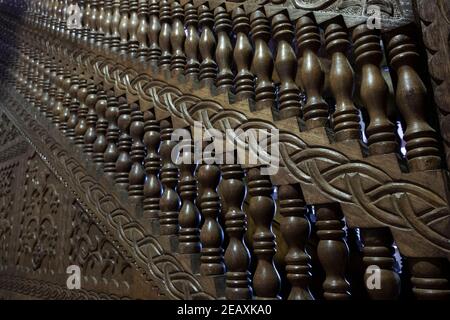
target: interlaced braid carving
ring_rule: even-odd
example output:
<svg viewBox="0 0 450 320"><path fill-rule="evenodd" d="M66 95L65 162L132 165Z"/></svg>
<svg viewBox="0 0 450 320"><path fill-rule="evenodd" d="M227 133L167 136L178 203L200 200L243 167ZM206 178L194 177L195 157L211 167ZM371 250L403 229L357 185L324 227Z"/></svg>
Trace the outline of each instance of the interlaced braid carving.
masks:
<svg viewBox="0 0 450 320"><path fill-rule="evenodd" d="M429 189L409 181L399 181L391 176L381 168L367 162L352 160L342 153L330 147L310 146L296 135L280 130L279 143L280 148L281 164L295 179L304 184L314 186L331 200L359 206L378 223L405 231L414 230L427 240L436 246L446 251L450 250L450 241L447 234L443 234L433 228L434 224L449 217L447 203L443 197ZM225 128L243 129L243 130L264 128L271 129L276 129L275 125L259 120L251 120L241 112L226 109L217 102L209 100L200 101L194 97L185 95L176 88L161 81L152 81L144 85L146 95L156 108L170 113L174 116L182 118L190 125L194 125L194 121L200 121L205 129L216 128L225 132ZM423 207L420 212L415 212L413 208ZM191 103L185 103L187 99Z"/></svg>

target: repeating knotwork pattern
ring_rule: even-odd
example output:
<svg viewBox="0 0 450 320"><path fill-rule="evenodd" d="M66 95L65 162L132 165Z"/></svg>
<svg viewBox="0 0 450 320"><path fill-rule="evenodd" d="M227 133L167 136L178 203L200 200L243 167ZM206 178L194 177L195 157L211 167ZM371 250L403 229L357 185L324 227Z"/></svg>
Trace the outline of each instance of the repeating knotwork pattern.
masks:
<svg viewBox="0 0 450 320"><path fill-rule="evenodd" d="M280 129L279 144L281 166L287 169L296 180L304 184L314 186L331 200L359 206L368 215L383 225L402 230L413 230L437 247L446 251L450 250L449 234L433 227L450 219L447 201L440 195L418 184L407 181L397 181L381 168L366 162L352 160L339 151L323 146L310 146L296 135ZM137 97L137 93L147 101L147 105L181 119L188 125L193 126L195 121L201 122L205 130L213 128L220 130L224 133L226 129L278 129L272 123L251 119L239 111L227 109L213 100L202 100L192 95L184 94L178 89L160 80L154 80L148 75L142 74L137 77L122 66L114 66L102 60L96 63L96 67L89 69L89 63L84 60L85 71L95 70L95 77L99 79L113 71L110 85L125 91L128 97ZM246 144L246 148L251 148L247 142L236 138L240 144ZM130 77L135 79L130 82Z"/></svg>

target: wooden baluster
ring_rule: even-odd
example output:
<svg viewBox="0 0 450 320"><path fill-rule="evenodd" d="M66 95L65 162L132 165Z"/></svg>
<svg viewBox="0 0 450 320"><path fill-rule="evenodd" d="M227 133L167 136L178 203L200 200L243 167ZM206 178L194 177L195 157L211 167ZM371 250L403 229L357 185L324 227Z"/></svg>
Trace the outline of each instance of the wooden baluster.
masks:
<svg viewBox="0 0 450 320"><path fill-rule="evenodd" d="M104 154L104 173L107 178L113 180L115 176L115 167L116 163L119 153L117 147L117 142L120 134L120 130L117 124L117 121L119 114L118 102L113 91L111 90L107 92L107 101L108 107L105 114L106 118L108 121L108 125L106 137L108 144Z"/></svg>
<svg viewBox="0 0 450 320"><path fill-rule="evenodd" d="M288 17L285 14L281 13L276 15L272 18L272 24L273 36L277 43L277 52L275 62L275 67L280 80L280 85L278 93L279 111L280 118L286 118L294 116L299 116L301 112L300 95L300 91L295 82L295 77L297 70L297 60L294 52L290 44L292 42L293 34L292 26Z"/></svg>
<svg viewBox="0 0 450 320"><path fill-rule="evenodd" d="M274 263L273 258L275 254L275 236L272 230L272 223L275 212L275 204L272 196L273 188L268 176L261 175L259 168L253 168L248 171L247 179L250 197L248 211L250 215L255 223L255 230L253 236L253 251L256 258L256 268L253 278L253 286L255 293L257 299L278 299L280 290L280 277Z"/></svg>
<svg viewBox="0 0 450 320"><path fill-rule="evenodd" d="M137 57L139 46L140 44L137 37L137 32L139 24L139 19L137 14L138 6L138 0L129 0L129 10L128 33L128 54L132 59Z"/></svg>
<svg viewBox="0 0 450 320"><path fill-rule="evenodd" d="M101 0L99 0L98 3L97 9L98 11L96 23L97 28L96 43L97 48L102 48L104 42L105 34L104 26L105 16L105 10L104 5L105 7L105 1Z"/></svg>
<svg viewBox="0 0 450 320"><path fill-rule="evenodd" d="M150 219L158 219L159 209L159 203L162 193L162 187L158 176L161 167L160 158L158 151L161 142L160 139L160 129L159 124L152 113L148 110L144 112L144 132L145 130L143 141L147 150L147 154L145 158L145 164L146 178L144 186L144 193L143 208L144 216Z"/></svg>
<svg viewBox="0 0 450 320"><path fill-rule="evenodd" d="M97 16L98 12L97 11L97 0L91 0L90 7L89 24L90 28L88 36L88 44L91 48L95 46L97 34L96 25Z"/></svg>
<svg viewBox="0 0 450 320"><path fill-rule="evenodd" d="M226 208L225 221L226 232L229 238L229 243L225 251L226 279L226 287L225 294L227 299L252 299L252 292L249 268L250 260L250 255L244 240L244 235L247 229L246 215L242 208L244 200L246 196L246 186L243 181L244 173L240 165L236 164L222 165L223 180L220 187L222 198L223 207Z"/></svg>
<svg viewBox="0 0 450 320"><path fill-rule="evenodd" d="M118 124L121 134L120 134L117 146L119 154L116 162L115 171L116 169L115 178L115 182L118 187L125 190L128 190L129 182L129 173L131 169L132 162L131 161L130 154L132 139L129 133L131 121L130 112L131 114L131 109L127 102L126 98L122 96L123 97L119 97L119 111Z"/></svg>
<svg viewBox="0 0 450 320"><path fill-rule="evenodd" d="M160 231L162 235L174 235L178 233L178 218L180 207L180 199L178 194L175 190L179 177L178 167L172 162L171 156L172 150L177 143L171 140L173 129L170 122L167 119L160 122L161 134L161 140L160 153L162 164L160 175L161 182L163 186L163 194L160 200L160 213L159 217L160 225Z"/></svg>
<svg viewBox="0 0 450 320"><path fill-rule="evenodd" d="M316 218L317 216L316 226L318 230L317 234L320 240L318 244L318 256L321 264L326 274L326 278L323 284L324 294L325 299L332 300L341 300L350 299L350 285L345 277L346 267L347 269L349 251L345 240L345 236L343 216L340 210L337 206L327 205L316 206Z"/></svg>
<svg viewBox="0 0 450 320"><path fill-rule="evenodd" d="M83 150L88 157L92 157L93 151L93 146L96 139L96 134L95 127L97 120L97 114L95 110L95 105L97 101L97 92L94 85L88 85L88 94L85 100L85 102L88 108L88 112L86 116L86 131L84 137L84 143Z"/></svg>
<svg viewBox="0 0 450 320"><path fill-rule="evenodd" d="M75 133L75 139L74 141L76 146L82 146L84 142L84 136L87 129L86 122L86 117L88 112L88 108L85 103L85 100L88 94L87 85L87 80L81 79L79 84L79 88L77 97L80 105L78 109L77 119L78 121L74 129Z"/></svg>
<svg viewBox="0 0 450 320"><path fill-rule="evenodd" d="M271 52L267 44L271 36L271 32L269 22L266 16L260 9L251 14L250 18L251 24L251 32L254 43L255 49L253 57L251 69L255 75L255 91L256 109L271 108L274 106L275 100L275 88L271 78L274 66Z"/></svg>
<svg viewBox="0 0 450 320"><path fill-rule="evenodd" d="M141 202L143 198L143 188L145 180L145 173L143 165L143 161L145 156L145 147L143 143L144 127L144 119L143 114L138 104L131 104L131 118L130 133L133 142L131 147L130 158L132 162L132 166L129 175L129 185L128 192L130 200L137 203Z"/></svg>
<svg viewBox="0 0 450 320"><path fill-rule="evenodd" d="M112 52L116 52L120 50L120 44L121 36L119 31L121 18L121 12L120 8L121 4L120 0L114 0L112 7L113 7L113 11L111 23L111 32L110 47L105 48L111 50Z"/></svg>
<svg viewBox="0 0 450 320"><path fill-rule="evenodd" d="M171 60L171 42L170 44L171 26L170 24L171 20L171 14L170 5L168 0L163 0L159 2L160 6L160 11L159 13L161 25L161 30L159 34L159 45L161 49L161 54L159 60L159 67L162 69L169 69Z"/></svg>
<svg viewBox="0 0 450 320"><path fill-rule="evenodd" d="M356 64L362 72L361 91L360 95L369 115L370 123L366 130L368 138L370 155L394 153L398 145L395 140L394 127L387 117L387 99L388 89L380 70L379 65L383 57L381 49L379 31L369 29L364 25L360 25L353 32L353 39ZM371 299L397 299L400 293L400 278L393 268L394 263L393 252L393 239L388 229L380 228L376 229L360 229L364 244L364 262L367 268L375 265L381 269L380 276L381 289L367 288L367 279L371 275L370 270L366 268L365 281L367 291Z"/></svg>
<svg viewBox="0 0 450 320"><path fill-rule="evenodd" d="M49 57L47 57L44 61L44 78L45 78L43 86L43 94L41 100L41 111L44 116L47 116L49 98L50 96L51 80L50 82L51 66L51 61ZM18 91L21 92L20 87L18 87Z"/></svg>
<svg viewBox="0 0 450 320"><path fill-rule="evenodd" d="M102 28L104 32L104 34L102 42L102 48L104 51L108 51L113 44L112 41L113 34L112 33L113 11L113 0L105 0L104 3L104 15L103 24Z"/></svg>
<svg viewBox="0 0 450 320"><path fill-rule="evenodd" d="M358 111L352 101L353 89L353 71L349 62L346 56L350 44L347 33L341 25L334 23L328 26L325 31L326 45L326 49L328 53L332 58L332 63L330 73L330 84L332 93L336 103L336 108L332 117L333 121L333 127L337 141L360 140L360 119Z"/></svg>
<svg viewBox="0 0 450 320"><path fill-rule="evenodd" d="M389 300L398 299L400 292L400 277L394 270L394 260L393 256L394 252L393 245L393 239L389 229L387 228L381 228L373 229L363 228L361 231L361 235L363 240L364 246L363 252L364 256L363 260L366 268L373 266L380 268L379 278L380 288L371 288L367 287L367 283L368 279L372 274L369 269L366 269L364 280L365 282L367 291L371 299L378 300Z"/></svg>
<svg viewBox="0 0 450 320"><path fill-rule="evenodd" d="M194 177L194 173L197 167L193 160L193 146L192 141L187 140L183 140L184 144L180 156L183 159L190 159L190 163L182 163L180 166L180 180L178 186L178 191L180 194L182 201L182 206L179 215L179 223L180 227L179 236L179 249L180 253L199 253L201 248L199 233L199 229L201 217L195 202L197 195L197 182Z"/></svg>
<svg viewBox="0 0 450 320"><path fill-rule="evenodd" d="M215 56L218 67L218 71L216 79L216 86L220 92L230 91L232 89L234 76L231 70L231 62L233 50L229 35L232 28L232 22L228 13L221 5L214 10L215 26L214 28L218 38Z"/></svg>
<svg viewBox="0 0 450 320"><path fill-rule="evenodd" d="M64 71L62 65L59 65L57 68L56 77L54 78L54 82L56 85L56 91L53 97L50 102L51 107L52 111L52 123L57 127L59 127L60 121L60 116L62 109L62 104L64 97L64 92L62 88L62 84L64 79ZM31 83L31 80L28 82ZM27 97L29 97L28 95L27 93Z"/></svg>
<svg viewBox="0 0 450 320"><path fill-rule="evenodd" d="M127 55L128 51L128 39L129 9L129 1L127 0L121 0L120 3L120 15L121 13L120 23L118 27L118 31L120 35L119 54L122 55Z"/></svg>
<svg viewBox="0 0 450 320"><path fill-rule="evenodd" d="M67 121L67 126L66 137L70 139L72 141L74 141L75 137L75 128L78 122L78 115L77 117L79 105L77 98L78 96L79 85L80 81L77 75L73 74L71 77L71 86L69 91L71 96L71 100L69 109L70 113L70 115Z"/></svg>
<svg viewBox="0 0 450 320"><path fill-rule="evenodd" d="M383 57L380 41L379 31L370 29L365 24L357 27L353 32L353 36L355 59L357 67L362 71L360 93L364 106L368 112L370 121L366 131L368 140L369 150L370 154L384 154L396 152L397 146L394 130L394 126L389 120L387 116L387 101L388 89L379 67Z"/></svg>
<svg viewBox="0 0 450 320"><path fill-rule="evenodd" d="M150 63L156 65L158 62L161 55L161 50L159 46L159 35L161 28L159 17L159 0L150 0L150 8L149 6L150 11L149 32L149 42L150 40L149 48L150 52L149 53L149 59Z"/></svg>
<svg viewBox="0 0 450 320"><path fill-rule="evenodd" d="M60 113L59 126L60 131L64 134L66 134L67 130L67 122L70 116L70 108L69 110L71 99L70 92L69 92L71 85L71 80L70 73L68 70L64 70L64 77L62 85L62 89L64 92L64 97L62 103L62 108Z"/></svg>
<svg viewBox="0 0 450 320"><path fill-rule="evenodd" d="M186 38L185 33L183 22L184 18L184 11L179 2L175 1L171 3L172 25L170 38L172 50L172 53L170 69L174 75L178 75L183 74L186 63L186 57L183 51L184 43Z"/></svg>
<svg viewBox="0 0 450 320"><path fill-rule="evenodd" d="M147 19L148 14L149 16L149 6L147 0L139 0L138 11L139 24L137 29L136 36L139 43L139 47L137 51L137 57L141 62L145 62L150 56L150 50L148 46L148 41L149 25Z"/></svg>
<svg viewBox="0 0 450 320"><path fill-rule="evenodd" d="M187 61L185 69L185 76L190 80L197 80L200 68L200 64L198 60L198 55L199 37L197 29L198 25L198 15L197 10L191 3L187 3L185 7L185 25L187 29L187 33L184 48L187 57Z"/></svg>
<svg viewBox="0 0 450 320"><path fill-rule="evenodd" d="M413 287L413 292L417 300L450 300L450 289L448 278L448 263L444 259L434 258L409 258L408 265L412 276L411 280Z"/></svg>
<svg viewBox="0 0 450 320"><path fill-rule="evenodd" d="M288 246L288 251L285 257L287 277L291 285L291 290L288 299L293 300L312 300L313 297L309 289L309 285L311 281L311 267L310 263L311 259L309 255L304 249L309 237L311 229L309 221L306 217L306 205L299 185L284 185L279 187L278 193L280 204L280 212L283 217L281 224L281 232Z"/></svg>
<svg viewBox="0 0 450 320"><path fill-rule="evenodd" d="M105 116L108 105L107 101L107 97L106 93L101 89L98 95L98 99L95 106L95 110L98 117L96 125L96 139L93 146L93 161L98 168L102 168L104 161L104 154L108 145L107 141L106 136L108 125L108 121Z"/></svg>
<svg viewBox="0 0 450 320"><path fill-rule="evenodd" d="M201 253L201 261L200 270L202 275L219 275L225 273L225 266L223 260L223 251L222 246L224 237L222 228L218 222L218 218L221 208L220 200L217 189L221 176L220 168L214 164L201 164L198 170L197 178L202 187L200 198L200 202L201 212L204 218L204 222L200 232L200 238L202 246Z"/></svg>
<svg viewBox="0 0 450 320"><path fill-rule="evenodd" d="M329 109L321 94L324 86L325 76L319 58L317 54L321 46L321 41L319 29L310 17L304 16L297 21L296 28L297 28L296 37L297 45L299 54L302 58L300 69L301 81L306 92L307 101L303 108L303 117L309 130L317 127L324 127L328 120L328 113Z"/></svg>
<svg viewBox="0 0 450 320"><path fill-rule="evenodd" d="M396 70L398 79L396 91L396 101L401 114L405 120L406 126L405 137L408 163L410 171L418 171L439 169L441 162L438 145L436 139L436 132L426 121L426 89L422 81L417 73L414 69L414 65L418 63L419 57L416 47L412 39L402 33L392 38L389 42L388 47L390 64Z"/></svg>
<svg viewBox="0 0 450 320"><path fill-rule="evenodd" d="M211 29L214 23L214 18L208 7L205 5L198 6L199 24L202 31L199 42L199 48L202 59L200 66L200 70L199 79L204 86L211 86L214 82L216 77L217 71L217 65L213 58L213 53L215 49L216 43L215 39L214 34Z"/></svg>
<svg viewBox="0 0 450 320"><path fill-rule="evenodd" d="M249 19L244 11L241 7L237 7L232 11L233 27L233 31L237 36L236 42L233 55L237 71L236 76L234 79L234 84L237 100L249 99L254 97L254 77L249 68L252 57L252 47L249 40L248 35L250 31L250 23Z"/></svg>

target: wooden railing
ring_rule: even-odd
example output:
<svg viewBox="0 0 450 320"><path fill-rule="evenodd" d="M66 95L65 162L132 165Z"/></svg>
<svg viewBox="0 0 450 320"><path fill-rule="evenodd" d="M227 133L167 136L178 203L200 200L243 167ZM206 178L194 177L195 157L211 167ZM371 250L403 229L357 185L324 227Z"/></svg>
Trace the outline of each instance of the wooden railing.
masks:
<svg viewBox="0 0 450 320"><path fill-rule="evenodd" d="M29 126L32 120L46 127L59 144L46 157L65 159L67 152L83 153L79 166L100 176L99 187L110 186L106 192L119 199L131 216L133 226L155 236L165 249L182 262L193 278L164 278L161 285L171 298L193 298L192 293L183 295L180 291L206 291L205 297L236 299L392 299L405 298L434 299L449 297L448 270L450 240L447 172L441 158L440 136L431 124L435 120L419 45L414 38L414 26L396 28L382 33L337 14L318 22L315 13L276 4L205 1L134 0L76 1L82 11L81 28L67 28L70 1L49 0L2 4L1 23L3 94L10 96L5 113ZM202 123L204 129L279 129L280 170L272 176L262 174L261 165L209 162L175 165L171 156L175 143L171 138L174 129L194 130L194 120ZM128 250L146 245L126 227L112 237L129 237ZM95 197L95 186L80 185L87 198ZM194 147L194 141L187 141L185 151ZM380 288L371 288L376 275ZM155 265L156 254L146 267Z"/></svg>

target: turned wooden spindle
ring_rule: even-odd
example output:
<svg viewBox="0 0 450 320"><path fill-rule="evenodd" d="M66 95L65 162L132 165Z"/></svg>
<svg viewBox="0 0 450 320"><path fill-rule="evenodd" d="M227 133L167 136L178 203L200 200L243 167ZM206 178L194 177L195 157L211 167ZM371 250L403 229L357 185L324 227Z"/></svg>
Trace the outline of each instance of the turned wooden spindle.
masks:
<svg viewBox="0 0 450 320"><path fill-rule="evenodd" d="M118 49L120 55L124 56L128 54L128 35L129 13L129 1L127 0L121 0L120 3L120 23L118 27L118 32L120 36L120 41Z"/></svg>
<svg viewBox="0 0 450 320"><path fill-rule="evenodd" d="M389 42L388 46L390 65L396 70L398 79L396 90L396 101L401 114L406 124L405 137L408 163L410 171L419 171L439 169L441 162L438 144L436 138L436 131L426 122L426 88L420 77L414 68L419 61L419 56L416 46L411 38L403 34L401 34L392 38Z"/></svg>
<svg viewBox="0 0 450 320"><path fill-rule="evenodd" d="M96 42L97 32L96 27L97 13L98 15L97 8L97 0L91 0L90 3L90 11L88 17L90 29L88 35L88 45L93 48Z"/></svg>
<svg viewBox="0 0 450 320"><path fill-rule="evenodd" d="M201 247L201 261L200 270L202 275L219 275L225 273L225 267L223 259L223 249L222 247L224 236L222 228L218 221L218 217L221 210L220 198L217 192L217 188L220 181L221 175L219 167L214 164L201 164L197 173L197 178L202 187L201 192L199 195L201 211L204 221L203 225L200 232Z"/></svg>
<svg viewBox="0 0 450 320"><path fill-rule="evenodd" d="M129 0L129 9L128 32L128 53L131 59L137 57L139 46L140 44L137 37L137 32L139 24L139 20L137 12L138 10L138 0Z"/></svg>
<svg viewBox="0 0 450 320"><path fill-rule="evenodd" d="M188 162L184 161L179 165L180 169L180 179L178 185L178 192L180 193L182 204L179 215L179 223L180 227L179 234L179 249L180 253L199 253L201 248L199 232L199 228L201 219L200 213L195 202L197 195L197 181L194 176L195 171L197 166L194 162L193 155L194 149L192 140L183 140L182 151L179 156L182 159L190 160Z"/></svg>
<svg viewBox="0 0 450 320"><path fill-rule="evenodd" d="M269 50L268 42L271 36L271 31L269 22L266 16L260 9L251 14L250 18L251 26L251 33L254 44L254 52L251 69L255 75L255 93L256 109L271 108L274 106L275 100L275 87L271 79L274 67L272 54L270 48Z"/></svg>
<svg viewBox="0 0 450 320"><path fill-rule="evenodd" d="M337 141L360 140L360 119L359 114L352 100L353 92L353 71L347 57L347 51L350 45L347 33L343 27L339 24L333 23L326 28L325 35L327 53L332 57L332 63L330 73L330 84L332 93L336 103L336 109L332 116L334 133Z"/></svg>
<svg viewBox="0 0 450 320"><path fill-rule="evenodd" d="M132 138L132 142L130 156L132 163L131 169L129 173L129 187L128 189L129 199L134 202L140 203L143 198L143 190L145 179L145 171L143 166L143 162L145 155L145 145L143 144L144 126L144 117L139 105L135 103L131 105L131 117L130 134Z"/></svg>
<svg viewBox="0 0 450 320"><path fill-rule="evenodd" d="M130 156L130 152L132 143L132 139L129 133L130 132L131 116L131 109L127 102L126 98L122 96L123 97L119 97L119 110L118 125L120 130L120 134L117 146L119 154L116 162L115 171L115 182L118 187L125 190L128 190L129 182L129 173L131 169L132 162Z"/></svg>
<svg viewBox="0 0 450 320"><path fill-rule="evenodd" d="M227 299L252 299L252 292L249 268L250 262L250 256L244 238L247 228L247 218L243 208L243 203L246 196L246 186L243 180L244 176L244 172L239 164L221 165L223 177L220 187L223 206L226 210L225 217L225 226L226 232L229 238L229 242L225 252L226 278L226 286L225 295Z"/></svg>
<svg viewBox="0 0 450 320"><path fill-rule="evenodd" d="M170 40L171 32L171 13L170 4L168 0L163 0L159 2L159 10L160 8L159 14L161 26L161 30L159 34L159 45L161 49L161 54L159 58L159 62L158 64L161 69L170 69L170 64L172 56L171 53L171 44Z"/></svg>
<svg viewBox="0 0 450 320"><path fill-rule="evenodd" d="M290 44L293 38L293 28L289 19L285 14L281 13L276 15L272 19L272 24L273 36L277 43L277 46L275 62L275 68L280 79L280 83L278 92L279 114L281 118L286 118L294 116L299 116L301 112L300 95L300 91L295 82L295 77L297 69L297 60L294 52Z"/></svg>
<svg viewBox="0 0 450 320"><path fill-rule="evenodd" d="M349 249L345 240L346 236L344 229L345 224L343 220L343 216L339 207L332 205L321 205L316 207L316 222L317 234L319 238L318 249L318 256L321 264L326 274L325 280L323 284L324 298L328 300L343 300L350 299L350 285L345 276L346 269L348 264Z"/></svg>
<svg viewBox="0 0 450 320"><path fill-rule="evenodd" d="M256 258L256 269L253 276L253 286L255 293L256 299L279 299L280 285L280 277L274 264L275 246L275 236L272 230L272 224L275 212L275 203L272 197L273 187L269 177L261 174L260 169L253 168L248 171L247 179L250 198L249 201L248 212L255 224L255 228L253 236L253 252Z"/></svg>
<svg viewBox="0 0 450 320"><path fill-rule="evenodd" d="M306 205L299 185L284 185L279 187L278 195L280 206L280 212L283 217L281 224L281 232L288 246L288 251L285 257L287 278L291 285L291 290L288 299L293 300L312 300L313 297L309 289L309 285L311 281L312 276L311 272L312 268L310 264L311 258L305 250L305 247L309 237L311 229L309 221L306 217Z"/></svg>
<svg viewBox="0 0 450 320"><path fill-rule="evenodd" d="M361 230L361 234L364 245L363 253L364 253L363 261L366 268L364 279L366 285L366 289L370 298L376 300L393 300L398 298L400 293L400 278L394 269L394 256L393 239L390 230L387 228L377 228L373 229L363 228ZM368 286L369 278L373 274L369 268L376 267L380 269L379 277L379 288Z"/></svg>
<svg viewBox="0 0 450 320"><path fill-rule="evenodd" d="M449 268L448 263L445 259L433 258L409 258L408 265L411 275L412 289L415 297L419 300L450 300L450 287L448 277Z"/></svg>
<svg viewBox="0 0 450 320"><path fill-rule="evenodd" d="M105 49L108 49L112 51L112 52L116 52L120 50L120 44L121 36L119 30L121 17L120 8L120 0L114 0L112 7L113 10L111 22L111 32L110 47Z"/></svg>
<svg viewBox="0 0 450 320"><path fill-rule="evenodd" d="M60 114L59 124L59 128L61 132L65 135L67 131L67 122L70 116L70 110L71 96L69 91L71 86L71 80L70 73L68 70L64 70L64 79L62 85L62 89L64 92L64 97L62 102L62 106Z"/></svg>
<svg viewBox="0 0 450 320"><path fill-rule="evenodd" d="M234 80L234 85L236 96L238 100L253 98L254 94L254 77L249 69L252 57L252 47L248 37L250 30L250 21L243 9L241 7L237 7L232 11L233 27L233 31L236 35L236 42L233 55L237 71Z"/></svg>
<svg viewBox="0 0 450 320"><path fill-rule="evenodd" d="M57 127L59 127L63 101L64 97L64 91L62 88L62 84L64 80L64 70L62 65L58 65L56 73L56 77L54 78L54 82L56 85L56 91L52 98L51 98L49 106L50 106L52 115L52 123ZM30 100L28 92L27 96L29 101ZM28 82L31 84L31 80ZM29 92L32 90L27 91Z"/></svg>
<svg viewBox="0 0 450 320"><path fill-rule="evenodd" d="M104 15L103 24L102 28L104 32L104 34L102 42L102 49L105 51L109 50L109 48L113 45L112 40L113 35L112 31L113 11L113 0L105 0L104 3Z"/></svg>
<svg viewBox="0 0 450 320"><path fill-rule="evenodd" d="M321 63L317 54L321 46L321 39L319 29L312 19L307 16L303 16L297 21L296 28L296 39L299 56L302 57L300 68L301 81L307 97L307 101L303 108L303 117L309 130L318 127L324 127L328 120L328 115L329 109L327 104L321 94L324 86L325 76Z"/></svg>
<svg viewBox="0 0 450 320"><path fill-rule="evenodd" d="M197 80L200 68L200 64L198 58L199 35L198 34L198 16L197 9L191 3L187 3L185 7L185 27L187 28L186 33L186 38L184 46L184 51L185 51L187 60L185 68L185 76L190 80Z"/></svg>
<svg viewBox="0 0 450 320"><path fill-rule="evenodd" d="M79 85L80 82L78 76L72 73L71 80L71 86L69 90L70 96L71 96L71 100L69 108L70 115L67 121L67 126L66 137L73 141L74 141L75 137L75 128L78 122L78 112L79 104L77 99L78 95Z"/></svg>
<svg viewBox="0 0 450 320"><path fill-rule="evenodd" d="M88 108L88 112L86 116L86 131L84 137L84 141L83 150L88 157L92 157L93 151L93 146L96 139L96 133L95 128L97 120L97 114L95 110L95 105L98 99L96 87L92 84L88 86L88 94L85 100L85 104L86 104Z"/></svg>
<svg viewBox="0 0 450 320"><path fill-rule="evenodd" d="M107 141L106 136L108 125L108 121L106 118L106 112L108 105L106 92L101 89L98 95L98 99L95 106L95 110L98 117L96 125L96 139L93 146L93 161L98 168L102 168L104 161L104 154L106 150L107 146Z"/></svg>
<svg viewBox="0 0 450 320"><path fill-rule="evenodd" d="M172 25L170 38L172 50L172 54L170 68L174 75L178 75L183 74L186 63L186 57L183 50L186 36L183 23L184 17L184 11L179 2L175 1L171 5Z"/></svg>
<svg viewBox="0 0 450 320"><path fill-rule="evenodd" d="M161 168L161 160L158 152L161 141L160 138L160 129L159 124L152 113L148 110L144 112L144 134L143 141L145 145L147 153L144 162L146 177L144 187L143 213L146 218L153 219L157 219L159 212L159 203L162 193L162 187L158 176Z"/></svg>
<svg viewBox="0 0 450 320"><path fill-rule="evenodd" d="M173 163L171 158L172 150L176 144L176 142L171 140L173 129L171 124L167 119L160 122L161 134L161 138L160 153L162 165L160 173L160 177L163 188L163 193L161 197L159 205L160 207L159 219L160 225L160 231L162 235L174 235L178 233L179 226L178 225L178 218L180 207L180 199L178 194L175 190L179 177L179 171L177 166Z"/></svg>
<svg viewBox="0 0 450 320"><path fill-rule="evenodd" d="M157 65L161 54L161 50L159 46L159 35L161 28L159 17L159 0L150 0L149 7L150 20L149 21L149 60L151 64Z"/></svg>
<svg viewBox="0 0 450 320"><path fill-rule="evenodd" d="M118 102L113 91L111 90L107 92L107 102L108 106L106 111L105 116L108 121L108 126L106 136L107 143L107 147L104 154L104 173L107 178L113 180L115 176L115 167L119 152L117 148L117 142L120 134L120 130L117 123L118 118L119 114Z"/></svg>
<svg viewBox="0 0 450 320"><path fill-rule="evenodd" d="M217 45L215 53L215 57L218 67L218 71L215 84L219 91L223 92L232 90L234 76L231 70L231 63L233 50L229 35L232 28L232 22L229 13L221 5L214 10L215 25L214 29L217 35Z"/></svg>
<svg viewBox="0 0 450 320"><path fill-rule="evenodd" d="M85 100L88 94L87 83L86 79L81 79L79 85L79 90L78 88L77 98L80 104L78 108L77 119L77 123L74 129L75 137L74 141L76 146L82 146L84 142L84 136L87 129L86 122L86 117L88 112L88 108L86 104L85 105Z"/></svg>
<svg viewBox="0 0 450 320"><path fill-rule="evenodd" d="M149 25L147 19L149 12L149 7L148 0L139 0L138 7L138 12L139 24L136 32L136 36L139 43L139 46L137 50L137 57L141 62L145 62L150 56L150 50L148 45L148 41Z"/></svg>
<svg viewBox="0 0 450 320"><path fill-rule="evenodd" d="M97 48L102 48L104 41L105 35L104 24L106 16L105 15L105 1L103 0L98 0L97 11L96 27L97 31L96 38L96 42L95 44Z"/></svg>
<svg viewBox="0 0 450 320"><path fill-rule="evenodd" d="M369 116L369 123L366 130L368 140L369 150L370 154L386 154L395 152L397 148L396 138L394 132L394 126L387 116L387 107L388 89L379 66L383 58L379 31L370 29L365 24L359 26L354 30L352 35L354 44L355 61L357 66L362 71L361 80L360 96Z"/></svg>
<svg viewBox="0 0 450 320"><path fill-rule="evenodd" d="M211 86L214 82L216 77L217 71L217 65L213 58L213 53L216 46L216 42L212 27L214 23L214 16L206 5L202 5L198 7L199 23L200 29L202 30L200 35L199 46L200 54L202 59L200 67L199 79L204 86Z"/></svg>

